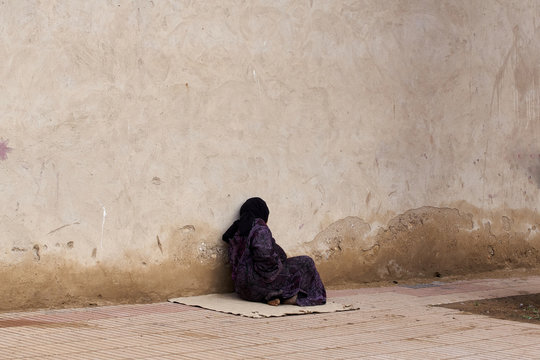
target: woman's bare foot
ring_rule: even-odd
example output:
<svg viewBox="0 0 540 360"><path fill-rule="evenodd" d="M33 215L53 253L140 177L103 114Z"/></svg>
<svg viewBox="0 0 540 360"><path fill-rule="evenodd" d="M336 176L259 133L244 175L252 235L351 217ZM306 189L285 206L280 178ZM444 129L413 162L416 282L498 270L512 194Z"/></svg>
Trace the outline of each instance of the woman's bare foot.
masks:
<svg viewBox="0 0 540 360"><path fill-rule="evenodd" d="M278 306L280 303L280 299L278 298L270 300L266 303L269 305L274 306Z"/></svg>
<svg viewBox="0 0 540 360"><path fill-rule="evenodd" d="M283 304L294 305L298 304L296 303L297 299L297 295L294 296L288 299L284 300Z"/></svg>

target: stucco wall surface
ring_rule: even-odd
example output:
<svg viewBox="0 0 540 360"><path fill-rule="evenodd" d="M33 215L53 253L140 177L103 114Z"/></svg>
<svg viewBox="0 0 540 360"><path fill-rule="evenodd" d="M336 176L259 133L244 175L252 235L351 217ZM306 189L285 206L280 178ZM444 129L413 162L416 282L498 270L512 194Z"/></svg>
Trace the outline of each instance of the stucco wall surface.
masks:
<svg viewBox="0 0 540 360"><path fill-rule="evenodd" d="M58 305L86 299L90 302L155 300L175 296L231 289L225 247L220 238L247 197L260 196L270 205L270 226L276 239L291 255L306 253L314 257L328 285L344 282L471 272L506 267L537 265L540 247L540 1L515 0L501 1L248 1L51 1L5 0L0 3L0 295L0 308Z"/></svg>

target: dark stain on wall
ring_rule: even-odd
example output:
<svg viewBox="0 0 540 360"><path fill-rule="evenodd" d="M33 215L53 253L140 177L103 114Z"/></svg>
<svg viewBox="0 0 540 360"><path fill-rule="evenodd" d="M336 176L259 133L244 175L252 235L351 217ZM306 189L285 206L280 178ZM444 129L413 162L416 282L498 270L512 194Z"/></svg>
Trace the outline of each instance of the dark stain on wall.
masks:
<svg viewBox="0 0 540 360"><path fill-rule="evenodd" d="M537 163L533 165L529 168L530 178L532 180L536 183L537 187L540 188L540 159L538 159Z"/></svg>
<svg viewBox="0 0 540 360"><path fill-rule="evenodd" d="M356 217L357 226L353 227L341 220L333 224L316 238L317 244L312 244L312 248L321 248L321 242L339 243L339 247L331 246L325 251L314 252L323 280L330 284L359 283L410 278L470 274L501 269L524 267L534 268L540 260L540 232L536 232L539 224L529 227L528 231L516 231L517 225L524 222L518 215L498 216L496 220L475 225L474 215L450 208L423 207L408 211L395 217L362 247L354 246L360 242L365 242L366 231L360 239L356 229L366 223ZM527 218L534 218L540 224L540 216L533 214Z"/></svg>
<svg viewBox="0 0 540 360"><path fill-rule="evenodd" d="M486 214L480 211L470 213L451 208L422 207L408 211L395 217L374 232L370 225L358 217L348 217L334 223L317 235L313 241L306 243L302 252L314 258L323 280L328 287L410 278L459 275L502 269L536 267L540 259L540 215L527 210ZM152 245L163 259L158 262L142 259L122 266L98 262L95 248L90 256L97 262L92 266L84 266L62 257L46 254L37 243L31 250L12 248L26 258L11 266L0 267L0 294L0 311L50 307L87 306L91 304L136 303L163 301L173 297L233 291L225 248L221 242L197 248L197 229L193 226L173 227L169 233L159 238L159 246ZM125 254L130 259L140 258L141 254Z"/></svg>
<svg viewBox="0 0 540 360"><path fill-rule="evenodd" d="M8 147L9 140L4 140L0 138L0 160L7 160L7 154L12 151L12 148Z"/></svg>

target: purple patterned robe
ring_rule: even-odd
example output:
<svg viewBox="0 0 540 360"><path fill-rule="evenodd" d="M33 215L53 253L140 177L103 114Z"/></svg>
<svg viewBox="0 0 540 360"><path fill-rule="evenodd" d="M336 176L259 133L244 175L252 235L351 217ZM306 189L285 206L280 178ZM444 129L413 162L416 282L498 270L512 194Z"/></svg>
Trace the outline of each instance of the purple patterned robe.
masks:
<svg viewBox="0 0 540 360"><path fill-rule="evenodd" d="M297 295L297 304L301 306L320 305L326 303L326 291L317 271L313 260L307 256L287 257L284 251L274 240L270 230L262 219L256 219L253 227L247 237L237 234L229 241L229 257L232 268L232 278L237 294L242 298L250 301L265 302L277 298L284 300Z"/></svg>

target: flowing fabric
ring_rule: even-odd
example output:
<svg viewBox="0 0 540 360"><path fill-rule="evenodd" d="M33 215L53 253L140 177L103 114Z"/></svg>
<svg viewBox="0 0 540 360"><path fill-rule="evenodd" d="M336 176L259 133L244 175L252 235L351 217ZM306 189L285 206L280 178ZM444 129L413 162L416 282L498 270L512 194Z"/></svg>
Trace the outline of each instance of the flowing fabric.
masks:
<svg viewBox="0 0 540 360"><path fill-rule="evenodd" d="M297 295L297 304L301 306L321 305L326 303L326 292L313 260L307 256L288 257L284 251L274 240L270 230L262 218L254 218L251 229L247 235L243 235L236 223L236 228L231 229L234 224L222 238L229 243L229 257L232 268L232 277L237 294L245 300L263 302L278 298L284 300ZM231 238L232 230L237 230Z"/></svg>

